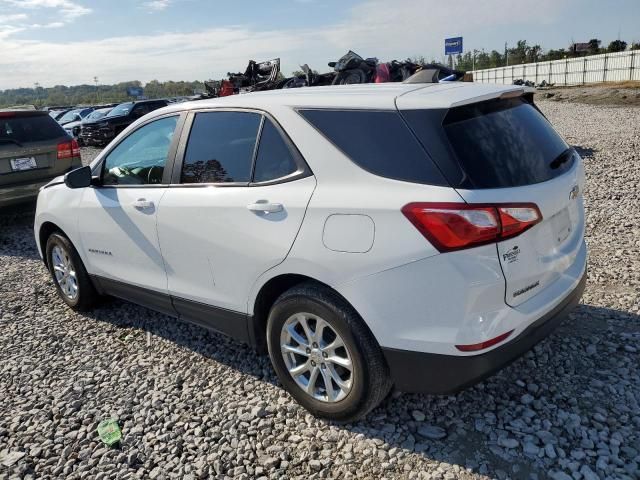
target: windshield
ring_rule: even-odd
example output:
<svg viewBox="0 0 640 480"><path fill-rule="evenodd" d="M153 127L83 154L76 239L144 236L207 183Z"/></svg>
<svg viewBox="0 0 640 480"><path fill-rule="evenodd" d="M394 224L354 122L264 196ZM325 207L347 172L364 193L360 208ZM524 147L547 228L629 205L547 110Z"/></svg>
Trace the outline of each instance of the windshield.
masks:
<svg viewBox="0 0 640 480"><path fill-rule="evenodd" d="M101 110L96 110L94 111L86 117L85 122L89 122L101 119L101 118L105 117L110 110L108 109L103 109Z"/></svg>
<svg viewBox="0 0 640 480"><path fill-rule="evenodd" d="M80 114L80 110L72 110L63 115L59 120L59 123L66 123L77 120L77 118Z"/></svg>
<svg viewBox="0 0 640 480"><path fill-rule="evenodd" d="M131 110L133 106L133 102L126 102L128 103L123 103L112 109L106 117L110 117L127 115Z"/></svg>

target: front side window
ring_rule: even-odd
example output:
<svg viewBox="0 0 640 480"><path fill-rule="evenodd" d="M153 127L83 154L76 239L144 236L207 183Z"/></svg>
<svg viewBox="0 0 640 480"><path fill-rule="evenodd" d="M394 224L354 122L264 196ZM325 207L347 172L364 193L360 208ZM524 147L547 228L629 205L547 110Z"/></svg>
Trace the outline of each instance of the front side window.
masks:
<svg viewBox="0 0 640 480"><path fill-rule="evenodd" d="M252 164L256 141L261 121L261 114L246 112L204 112L196 114L187 145L181 177L181 183L248 183L251 178Z"/></svg>
<svg viewBox="0 0 640 480"><path fill-rule="evenodd" d="M275 180L291 174L297 171L297 165L289 147L276 127L269 119L265 119L261 134L255 166L253 182L265 182Z"/></svg>
<svg viewBox="0 0 640 480"><path fill-rule="evenodd" d="M103 177L102 181L103 185L131 185L162 184L165 164L176 126L178 117L174 116L160 119L145 125L132 133L116 146L107 156L105 160Z"/></svg>

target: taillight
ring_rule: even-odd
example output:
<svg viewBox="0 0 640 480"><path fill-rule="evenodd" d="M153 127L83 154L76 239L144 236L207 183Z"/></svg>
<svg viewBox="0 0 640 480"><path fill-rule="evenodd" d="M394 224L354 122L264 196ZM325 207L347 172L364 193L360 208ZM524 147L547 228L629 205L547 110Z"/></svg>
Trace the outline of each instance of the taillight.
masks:
<svg viewBox="0 0 640 480"><path fill-rule="evenodd" d="M411 203L402 208L402 212L420 232L427 239L441 252L445 252L463 249L496 242L519 235L543 219L537 205L530 203L494 204L438 203Z"/></svg>
<svg viewBox="0 0 640 480"><path fill-rule="evenodd" d="M73 139L72 141L58 144L57 149L57 160L64 159L75 157L80 157L80 148L77 140Z"/></svg>

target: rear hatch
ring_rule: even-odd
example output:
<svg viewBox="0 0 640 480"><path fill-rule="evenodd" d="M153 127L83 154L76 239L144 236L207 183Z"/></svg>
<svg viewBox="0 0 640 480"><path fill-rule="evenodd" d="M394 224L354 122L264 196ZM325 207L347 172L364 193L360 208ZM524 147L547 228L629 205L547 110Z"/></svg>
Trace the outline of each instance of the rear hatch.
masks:
<svg viewBox="0 0 640 480"><path fill-rule="evenodd" d="M541 220L515 237L497 242L497 250L506 281L506 303L515 307L530 299L555 282L574 262L582 245L584 230L584 216L582 196L584 185L584 173L580 157L555 131L529 98L510 91L507 96L447 109L402 111L402 114L454 188L467 203L484 205L523 204L537 206Z"/></svg>
<svg viewBox="0 0 640 480"><path fill-rule="evenodd" d="M72 149L71 140L62 127L44 111L0 111L0 186L17 184L42 182L66 172L71 166L79 164L79 151Z"/></svg>

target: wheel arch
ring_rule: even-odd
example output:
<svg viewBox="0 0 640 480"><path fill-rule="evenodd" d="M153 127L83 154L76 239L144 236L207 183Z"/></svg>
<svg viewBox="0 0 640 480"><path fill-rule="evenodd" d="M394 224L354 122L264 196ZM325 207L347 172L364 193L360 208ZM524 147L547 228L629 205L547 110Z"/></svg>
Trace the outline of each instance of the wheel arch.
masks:
<svg viewBox="0 0 640 480"><path fill-rule="evenodd" d="M39 229L38 236L40 253L45 265L49 268L48 260L46 253L46 247L47 239L54 233L59 233L69 239L69 236L58 225L50 221L46 221L42 223Z"/></svg>
<svg viewBox="0 0 640 480"><path fill-rule="evenodd" d="M267 321L271 308L280 295L295 286L304 283L313 283L330 290L338 296L360 317L364 326L372 335L374 339L376 338L366 321L348 299L347 299L339 292L328 284L317 279L304 274L290 273L284 273L273 277L263 284L256 295L253 307L253 314L250 318L250 335L257 350L263 353L267 351L266 340L266 335Z"/></svg>

